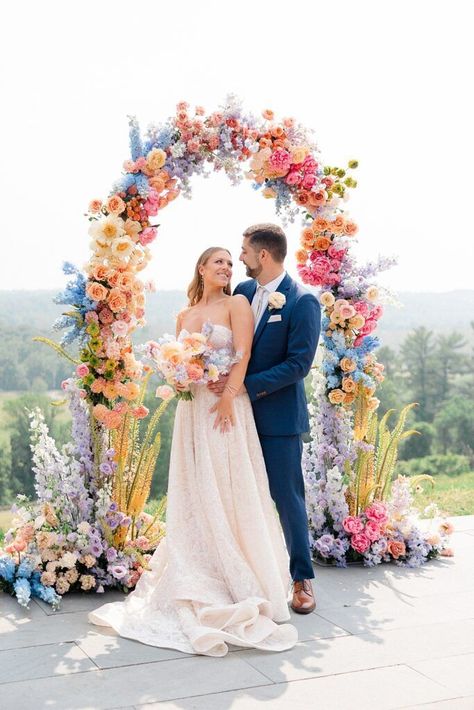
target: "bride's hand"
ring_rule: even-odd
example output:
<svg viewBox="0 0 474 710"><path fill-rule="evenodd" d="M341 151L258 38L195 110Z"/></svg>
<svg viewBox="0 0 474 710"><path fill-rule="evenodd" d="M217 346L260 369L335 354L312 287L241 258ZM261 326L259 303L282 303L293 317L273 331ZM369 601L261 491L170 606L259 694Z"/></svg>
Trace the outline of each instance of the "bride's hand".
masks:
<svg viewBox="0 0 474 710"><path fill-rule="evenodd" d="M214 429L220 428L221 433L228 432L235 423L235 418L233 401L232 397L225 392L215 405L210 409L210 413L217 412L217 415L214 424Z"/></svg>
<svg viewBox="0 0 474 710"><path fill-rule="evenodd" d="M175 389L179 392L183 392L188 391L188 387L185 385L181 383L176 383L175 385Z"/></svg>

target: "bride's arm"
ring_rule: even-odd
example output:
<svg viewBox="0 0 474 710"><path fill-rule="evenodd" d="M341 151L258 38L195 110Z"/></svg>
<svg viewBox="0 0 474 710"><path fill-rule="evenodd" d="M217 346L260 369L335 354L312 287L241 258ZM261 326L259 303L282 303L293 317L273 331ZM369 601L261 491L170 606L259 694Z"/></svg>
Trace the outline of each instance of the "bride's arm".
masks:
<svg viewBox="0 0 474 710"><path fill-rule="evenodd" d="M233 335L234 350L239 354L239 361L232 366L221 396L218 402L211 408L210 412L217 412L214 428L219 427L221 431L227 431L234 422L234 416L233 399L239 392L242 386L250 357L253 336L254 322L253 314L248 301L244 296L238 295L229 298L231 327Z"/></svg>

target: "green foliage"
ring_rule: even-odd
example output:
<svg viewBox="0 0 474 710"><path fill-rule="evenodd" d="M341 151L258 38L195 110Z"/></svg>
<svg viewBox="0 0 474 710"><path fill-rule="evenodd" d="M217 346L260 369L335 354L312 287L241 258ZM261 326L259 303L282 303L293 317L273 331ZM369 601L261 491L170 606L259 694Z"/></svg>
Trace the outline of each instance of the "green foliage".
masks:
<svg viewBox="0 0 474 710"><path fill-rule="evenodd" d="M432 452L433 442L436 434L434 426L431 423L422 421L416 421L415 426L420 435L408 438L402 443L400 450L400 459L404 460L429 456Z"/></svg>
<svg viewBox="0 0 474 710"><path fill-rule="evenodd" d="M461 453L472 456L474 452L474 401L463 398L456 397L445 402L443 407L436 415L434 422L437 438L438 448L443 453L450 451Z"/></svg>
<svg viewBox="0 0 474 710"><path fill-rule="evenodd" d="M444 455L433 455L399 462L397 468L397 473L404 475L411 476L425 474L436 476L443 475L454 477L467 473L471 470L471 465L468 457L463 455L450 454Z"/></svg>
<svg viewBox="0 0 474 710"><path fill-rule="evenodd" d="M30 445L29 420L28 411L39 406L45 414L45 420L52 435L60 446L67 441L69 433L64 423L60 423L57 410L51 406L51 399L43 394L31 394L24 394L14 399L10 399L4 402L5 425L9 434L10 452L10 467L9 492L11 496L21 493L30 496L34 496L34 474L32 470L32 463Z"/></svg>

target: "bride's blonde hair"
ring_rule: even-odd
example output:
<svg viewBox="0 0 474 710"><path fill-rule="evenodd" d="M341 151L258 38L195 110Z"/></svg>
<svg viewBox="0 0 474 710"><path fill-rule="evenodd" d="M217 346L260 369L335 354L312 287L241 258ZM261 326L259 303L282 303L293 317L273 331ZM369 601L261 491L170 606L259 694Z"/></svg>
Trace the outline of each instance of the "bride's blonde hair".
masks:
<svg viewBox="0 0 474 710"><path fill-rule="evenodd" d="M211 256L218 251L226 251L230 256L230 252L226 249L221 247L210 247L203 252L199 257L196 264L193 278L188 287L187 294L189 301L187 306L194 306L200 301L203 295L203 290L204 286L203 279L199 271L200 267L205 265ZM225 286L223 292L227 295L231 295L230 283Z"/></svg>

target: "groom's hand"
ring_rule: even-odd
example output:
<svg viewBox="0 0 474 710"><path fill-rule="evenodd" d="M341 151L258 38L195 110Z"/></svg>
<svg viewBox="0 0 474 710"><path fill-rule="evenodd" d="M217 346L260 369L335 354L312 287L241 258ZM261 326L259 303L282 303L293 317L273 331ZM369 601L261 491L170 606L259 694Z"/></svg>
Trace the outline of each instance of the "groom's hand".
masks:
<svg viewBox="0 0 474 710"><path fill-rule="evenodd" d="M229 375L221 375L218 381L208 383L207 387L216 395L220 397L224 391ZM240 395L247 391L243 383L237 394Z"/></svg>
<svg viewBox="0 0 474 710"><path fill-rule="evenodd" d="M215 382L209 382L207 386L214 394L220 397L223 392L228 379L228 375L220 375L219 379Z"/></svg>

